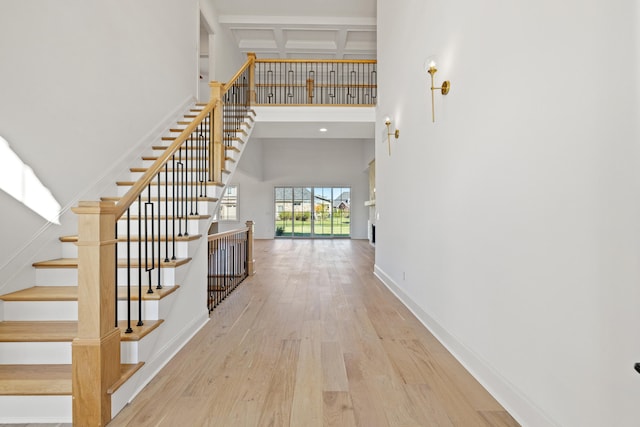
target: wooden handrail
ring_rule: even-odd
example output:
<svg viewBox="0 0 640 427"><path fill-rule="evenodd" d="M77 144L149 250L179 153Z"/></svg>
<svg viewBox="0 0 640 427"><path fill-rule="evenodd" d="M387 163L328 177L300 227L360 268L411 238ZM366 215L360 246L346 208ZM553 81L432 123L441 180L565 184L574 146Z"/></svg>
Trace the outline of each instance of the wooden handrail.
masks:
<svg viewBox="0 0 640 427"><path fill-rule="evenodd" d="M224 232L217 233L208 235L208 241L214 241L227 236L238 233L249 231L250 227L244 227L242 228L236 229Z"/></svg>
<svg viewBox="0 0 640 427"><path fill-rule="evenodd" d="M336 59L334 60L310 59L256 59L255 62L258 63L334 63L357 64L376 64L378 60L340 60Z"/></svg>
<svg viewBox="0 0 640 427"><path fill-rule="evenodd" d="M236 80L240 77L245 70L254 64L255 60L255 55L248 54L248 59L245 63L239 70L227 83L223 85L223 89L222 94L226 93L233 85Z"/></svg>
<svg viewBox="0 0 640 427"><path fill-rule="evenodd" d="M116 219L119 219L136 200L139 194L149 185L164 166L193 132L196 128L207 116L214 108L215 104L215 100L211 100L204 108L200 114L189 124L165 151L147 170L143 175L118 202L115 207L115 213ZM209 126L213 126L212 122Z"/></svg>
<svg viewBox="0 0 640 427"><path fill-rule="evenodd" d="M211 99L198 116L188 125L165 151L148 169L143 175L118 202L115 207L115 215L118 220L136 200L139 194L152 182L155 177L181 146L186 141L196 128L216 107L217 99ZM229 90L233 85L236 79L250 66L252 66L255 60L255 55L249 55L249 59L245 63L229 82L223 85L221 96ZM212 122L209 126L213 126Z"/></svg>

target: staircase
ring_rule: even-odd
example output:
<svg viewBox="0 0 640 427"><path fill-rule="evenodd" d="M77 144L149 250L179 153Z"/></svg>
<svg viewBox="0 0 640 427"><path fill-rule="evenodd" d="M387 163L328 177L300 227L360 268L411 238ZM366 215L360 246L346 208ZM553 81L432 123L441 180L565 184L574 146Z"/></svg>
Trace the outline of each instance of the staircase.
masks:
<svg viewBox="0 0 640 427"><path fill-rule="evenodd" d="M72 341L78 333L78 267L77 236L62 236L60 240L62 258L33 263L36 279L34 285L0 297L0 423L72 422ZM162 289L152 289L153 293L141 292L144 326L129 325L125 316L127 310L126 287L118 287L118 314L121 343L121 361L120 380L110 388L112 416L118 413L122 408L188 340L207 321L206 288L194 286L206 282L203 276L197 284L190 276L198 277L200 268L190 268L195 258L202 259L206 240L206 234L226 185L230 179L252 130L254 112L249 113L224 124L225 144L222 182L207 182L207 196L197 197L196 214L188 215L186 226L188 232L174 238L158 232L154 239L164 242L158 247L175 247L175 258L160 263L160 278ZM169 131L136 166L130 169L130 179L115 183L114 194L103 197L102 201L117 202L203 109L204 105L196 104ZM187 306L199 313L191 323L181 324L178 312ZM124 261L118 260L117 283L126 283ZM125 253L123 238L118 237L118 254ZM130 305L138 307L139 298L134 291ZM130 208L132 219L138 215L137 203ZM166 198L160 195L155 197L161 209ZM197 175L200 170L188 170L185 176ZM133 320L137 320L137 309L132 311ZM164 217L170 218L173 212L163 212ZM133 263L141 262L135 252ZM138 239L135 228L131 240Z"/></svg>

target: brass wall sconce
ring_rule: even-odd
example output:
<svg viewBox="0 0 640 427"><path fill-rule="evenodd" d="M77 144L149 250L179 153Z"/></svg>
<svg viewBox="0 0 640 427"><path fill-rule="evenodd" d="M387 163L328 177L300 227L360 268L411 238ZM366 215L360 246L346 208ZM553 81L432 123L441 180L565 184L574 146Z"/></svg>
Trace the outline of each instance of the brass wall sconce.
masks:
<svg viewBox="0 0 640 427"><path fill-rule="evenodd" d="M389 155L391 155L391 149L390 138L393 134L394 135L396 140L397 138L398 140L400 132L399 129L395 129L394 133L390 131L391 120L389 116L385 117L385 124L387 128L387 132L388 146Z"/></svg>
<svg viewBox="0 0 640 427"><path fill-rule="evenodd" d="M442 95L448 95L450 88L450 81L445 80L440 87L435 87L434 82L434 74L438 71L436 65L435 61L430 61L428 64L427 73L429 73L431 77L431 84L432 106L432 122L435 122L435 104L434 97L435 99L434 90L440 90Z"/></svg>

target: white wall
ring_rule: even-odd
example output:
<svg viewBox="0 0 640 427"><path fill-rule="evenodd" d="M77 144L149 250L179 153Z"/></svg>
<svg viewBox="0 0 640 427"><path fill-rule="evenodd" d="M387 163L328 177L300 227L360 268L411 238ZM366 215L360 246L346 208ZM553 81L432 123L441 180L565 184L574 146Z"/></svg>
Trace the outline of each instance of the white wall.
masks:
<svg viewBox="0 0 640 427"><path fill-rule="evenodd" d="M458 1L378 0L379 113L376 150L377 226L376 271L525 426L636 426L640 417L640 378L632 366L640 357L640 263L640 196L638 44L638 2L591 0ZM452 87L448 97L436 96L436 123L432 123L428 76L422 69L424 59L435 53L440 59L436 83L450 78ZM391 112L402 132L390 158L381 140L383 112ZM410 217L405 202L409 198L414 202Z"/></svg>
<svg viewBox="0 0 640 427"><path fill-rule="evenodd" d="M233 39L232 35L221 27L218 21L219 15L213 3L214 0L200 0L200 6L203 17L212 33L209 43L210 52L209 73L208 80L213 81L228 82L248 59L238 51L237 42ZM207 89L208 84L202 83L199 100L206 102L210 99L210 93Z"/></svg>
<svg viewBox="0 0 640 427"><path fill-rule="evenodd" d="M29 166L62 206L70 207L78 197L96 199L95 184L121 157L178 108L197 95L197 51L199 14L197 0L164 0L161 5L152 0L95 2L76 0L55 1L3 1L0 6L0 135L8 141L14 152ZM0 266L25 249L24 245L39 235L43 222L17 201L2 195ZM75 231L75 220L70 213L52 234ZM10 275L3 270L3 281Z"/></svg>
<svg viewBox="0 0 640 427"><path fill-rule="evenodd" d="M373 140L280 140L252 138L249 140L231 182L239 186L239 202L240 222L225 222L220 224L220 231L236 228L244 225L245 220L254 220L255 239L269 239L274 237L274 187L279 186L351 186L351 238L363 239L367 238L367 224L368 212L363 204L368 198L368 161L364 160L372 151Z"/></svg>

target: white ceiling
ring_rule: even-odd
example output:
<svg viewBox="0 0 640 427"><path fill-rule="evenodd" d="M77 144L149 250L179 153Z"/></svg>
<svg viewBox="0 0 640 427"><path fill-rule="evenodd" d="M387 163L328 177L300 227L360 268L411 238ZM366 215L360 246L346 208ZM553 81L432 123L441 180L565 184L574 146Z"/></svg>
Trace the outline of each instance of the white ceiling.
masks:
<svg viewBox="0 0 640 427"><path fill-rule="evenodd" d="M373 139L375 128L374 124L375 116L375 107L336 107L332 108L320 107L264 107L253 107L257 114L255 127L251 138L279 139L290 138L301 140L307 139L311 140L326 139L359 140ZM319 129L325 129L324 133Z"/></svg>
<svg viewBox="0 0 640 427"><path fill-rule="evenodd" d="M219 14L219 21L224 31L228 31L242 53L255 52L259 58L374 59L376 55L376 0L324 0L320 1L298 0L212 0Z"/></svg>

